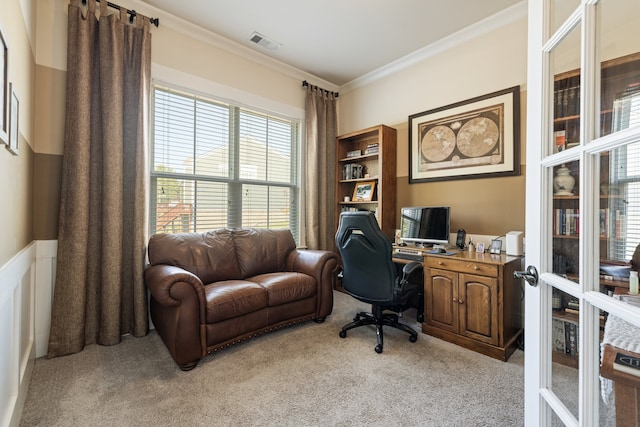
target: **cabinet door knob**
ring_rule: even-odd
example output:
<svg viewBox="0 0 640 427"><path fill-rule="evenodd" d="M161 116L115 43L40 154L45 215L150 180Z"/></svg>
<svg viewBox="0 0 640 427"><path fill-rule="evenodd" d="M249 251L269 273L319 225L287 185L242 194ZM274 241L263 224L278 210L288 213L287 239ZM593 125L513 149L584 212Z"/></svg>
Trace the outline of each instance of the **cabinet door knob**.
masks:
<svg viewBox="0 0 640 427"><path fill-rule="evenodd" d="M441 266L445 264L441 261L438 261L438 265L442 265Z"/></svg>
<svg viewBox="0 0 640 427"><path fill-rule="evenodd" d="M453 302L458 302L457 298L454 297L453 300Z"/></svg>
<svg viewBox="0 0 640 427"><path fill-rule="evenodd" d="M463 304L463 300L459 299L461 300L458 300L459 305L460 304Z"/></svg>
<svg viewBox="0 0 640 427"><path fill-rule="evenodd" d="M479 266L475 265L474 266L474 270L476 270L476 271L480 269Z"/></svg>

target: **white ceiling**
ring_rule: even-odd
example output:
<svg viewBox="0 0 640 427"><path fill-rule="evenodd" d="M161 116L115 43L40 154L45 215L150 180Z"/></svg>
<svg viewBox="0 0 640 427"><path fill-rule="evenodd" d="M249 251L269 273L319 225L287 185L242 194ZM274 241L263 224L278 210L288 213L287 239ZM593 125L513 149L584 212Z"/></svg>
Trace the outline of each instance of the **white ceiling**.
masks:
<svg viewBox="0 0 640 427"><path fill-rule="evenodd" d="M518 0L271 0L267 1L249 0L141 0L146 3L305 72L311 74L339 87L478 22L522 1ZM248 41L254 31L280 44L277 50L271 51Z"/></svg>

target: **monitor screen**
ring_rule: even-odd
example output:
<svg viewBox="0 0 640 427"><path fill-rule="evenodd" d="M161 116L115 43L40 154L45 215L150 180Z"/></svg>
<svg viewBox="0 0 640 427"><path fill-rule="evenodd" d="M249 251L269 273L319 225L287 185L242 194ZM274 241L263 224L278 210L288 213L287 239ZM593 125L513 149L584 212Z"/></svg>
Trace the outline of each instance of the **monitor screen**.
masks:
<svg viewBox="0 0 640 427"><path fill-rule="evenodd" d="M440 207L403 207L401 210L401 220L400 224L401 228L400 238L406 242L413 242L419 244L448 244L450 227L450 208L446 206Z"/></svg>

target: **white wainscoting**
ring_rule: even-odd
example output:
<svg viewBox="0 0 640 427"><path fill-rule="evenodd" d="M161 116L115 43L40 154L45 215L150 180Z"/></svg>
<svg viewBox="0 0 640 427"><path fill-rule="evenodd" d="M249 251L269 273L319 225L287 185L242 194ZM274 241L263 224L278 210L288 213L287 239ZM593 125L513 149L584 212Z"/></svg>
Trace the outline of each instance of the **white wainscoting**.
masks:
<svg viewBox="0 0 640 427"><path fill-rule="evenodd" d="M6 264L0 268L0 426L17 426L28 389L32 369L35 358L46 355L50 324L51 305L55 280L55 266L57 250L57 241L34 241L20 252Z"/></svg>

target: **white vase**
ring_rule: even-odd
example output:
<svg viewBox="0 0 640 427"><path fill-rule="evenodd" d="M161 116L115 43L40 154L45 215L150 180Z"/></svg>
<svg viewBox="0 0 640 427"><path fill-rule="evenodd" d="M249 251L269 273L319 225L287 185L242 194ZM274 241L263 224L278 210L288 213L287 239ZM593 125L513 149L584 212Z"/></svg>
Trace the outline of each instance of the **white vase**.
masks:
<svg viewBox="0 0 640 427"><path fill-rule="evenodd" d="M573 191L575 184L575 178L571 176L568 168L563 164L557 171L553 181L554 195L573 195Z"/></svg>

